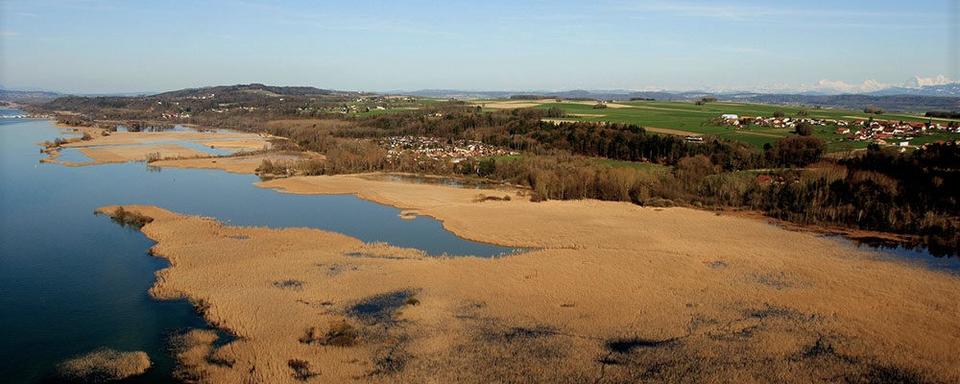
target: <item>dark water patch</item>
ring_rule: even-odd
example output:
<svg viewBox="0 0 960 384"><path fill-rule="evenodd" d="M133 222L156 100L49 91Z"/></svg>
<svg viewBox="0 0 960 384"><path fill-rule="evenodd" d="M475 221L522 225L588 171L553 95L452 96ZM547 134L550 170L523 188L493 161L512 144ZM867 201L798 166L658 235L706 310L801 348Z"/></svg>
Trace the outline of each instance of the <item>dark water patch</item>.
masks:
<svg viewBox="0 0 960 384"><path fill-rule="evenodd" d="M612 352L623 354L627 354L639 349L650 349L661 348L669 346L677 340L674 338L661 340L638 338L624 338L609 340L604 344L606 349Z"/></svg>
<svg viewBox="0 0 960 384"><path fill-rule="evenodd" d="M919 240L895 240L873 237L861 237L854 239L850 239L840 236L827 236L837 241L860 249L874 252L885 258L904 260L919 263L928 268L955 273L960 273L960 257L957 249L945 246L941 247L931 243L926 243Z"/></svg>
<svg viewBox="0 0 960 384"><path fill-rule="evenodd" d="M368 323L383 323L392 322L395 313L405 305L411 304L408 302L417 293L413 290L400 290L373 296L365 299L348 309L348 314L361 320Z"/></svg>

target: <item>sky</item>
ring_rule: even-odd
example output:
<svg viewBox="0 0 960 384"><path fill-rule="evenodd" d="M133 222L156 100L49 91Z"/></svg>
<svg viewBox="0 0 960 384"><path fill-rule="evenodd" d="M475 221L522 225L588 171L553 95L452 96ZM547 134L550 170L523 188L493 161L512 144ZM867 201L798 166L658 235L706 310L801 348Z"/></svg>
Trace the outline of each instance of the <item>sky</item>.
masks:
<svg viewBox="0 0 960 384"><path fill-rule="evenodd" d="M82 93L152 92L202 86L258 82L275 85L306 85L332 89L378 91L430 89L509 90L629 89L802 91L807 90L869 91L893 85L936 84L958 79L958 0L861 0L757 1L753 0L545 1L275 1L257 0L235 1L197 0L184 1L0 0L0 87Z"/></svg>

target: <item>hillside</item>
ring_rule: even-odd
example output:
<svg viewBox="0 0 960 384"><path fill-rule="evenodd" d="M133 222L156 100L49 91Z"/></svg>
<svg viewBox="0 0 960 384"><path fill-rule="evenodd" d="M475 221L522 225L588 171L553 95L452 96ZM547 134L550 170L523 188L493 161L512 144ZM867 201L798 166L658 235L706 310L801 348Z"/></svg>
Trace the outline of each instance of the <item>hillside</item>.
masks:
<svg viewBox="0 0 960 384"><path fill-rule="evenodd" d="M254 94L266 96L324 96L336 94L341 92L313 87L303 86L272 86L255 83L250 84L245 84L191 88L166 92L154 95L154 97L167 98L187 98L194 97L198 98L207 97L212 94L227 97L248 94Z"/></svg>

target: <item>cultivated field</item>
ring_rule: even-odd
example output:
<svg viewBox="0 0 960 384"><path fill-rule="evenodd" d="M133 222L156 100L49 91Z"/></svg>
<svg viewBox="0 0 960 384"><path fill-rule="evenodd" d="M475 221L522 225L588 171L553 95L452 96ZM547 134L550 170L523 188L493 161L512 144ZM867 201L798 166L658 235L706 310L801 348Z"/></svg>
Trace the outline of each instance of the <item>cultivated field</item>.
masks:
<svg viewBox="0 0 960 384"><path fill-rule="evenodd" d="M741 141L759 147L792 134L792 129L764 127L737 128L713 124L711 120L723 114L735 114L743 116L772 116L775 111L783 111L787 117L796 117L799 111L805 111L810 118L853 120L870 118L888 120L918 121L925 122L931 119L916 115L888 113L880 115L871 115L856 111L837 109L817 109L794 106L731 103L727 102L714 102L698 105L691 102L665 101L632 101L618 102L603 109L593 109L594 102L582 101L558 101L552 99L513 101L495 100L475 102L489 109L495 106L499 109L510 107L516 108L529 107L542 108L559 107L569 115L559 120L628 123L643 126L652 132L677 135L700 134ZM843 135L835 133L835 126L817 126L814 135L826 141L830 152L864 148L869 143L846 140ZM946 139L959 139L960 135L943 134L917 138L913 142L917 144ZM932 119L936 122L945 123L951 120Z"/></svg>

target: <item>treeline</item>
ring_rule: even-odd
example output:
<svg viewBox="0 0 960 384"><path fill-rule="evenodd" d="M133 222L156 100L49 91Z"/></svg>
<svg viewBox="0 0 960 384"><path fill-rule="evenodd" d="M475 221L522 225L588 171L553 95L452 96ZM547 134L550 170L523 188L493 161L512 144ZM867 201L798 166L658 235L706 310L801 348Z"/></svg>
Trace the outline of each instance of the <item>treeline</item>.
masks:
<svg viewBox="0 0 960 384"><path fill-rule="evenodd" d="M954 112L946 111L930 111L925 113L925 117L939 118L960 119L960 111L952 111Z"/></svg>
<svg viewBox="0 0 960 384"><path fill-rule="evenodd" d="M679 136L651 134L637 125L611 123L569 122L543 121L558 114L554 109L517 109L509 111L486 112L462 108L448 111L440 117L422 113L398 113L358 119L326 132L336 137L373 138L410 135L473 140L518 151L542 154L564 151L574 154L628 161L642 161L673 166L682 158L703 154L725 170L737 170L757 168L800 166L817 161L826 149L822 140L811 137L792 137L760 152L743 142L709 139L702 143L689 142ZM287 132L296 136L301 134Z"/></svg>
<svg viewBox="0 0 960 384"><path fill-rule="evenodd" d="M760 210L771 216L797 223L849 227L914 235L935 254L957 254L960 250L960 232L958 195L947 191L960 190L960 148L950 143L931 145L906 155L873 147L863 156L841 161L818 161L803 168L727 171L705 153L682 157L669 171L657 172L605 165L595 159L562 151L546 154L525 154L519 158L475 159L454 164L444 161L429 162L411 157L387 158L386 154L364 146L339 147L327 153L327 162L311 174L332 174L365 171L392 171L481 177L530 187L532 199L594 199L631 202L649 206L672 206L723 207Z"/></svg>
<svg viewBox="0 0 960 384"><path fill-rule="evenodd" d="M685 205L704 207L728 207L760 210L771 216L802 224L832 225L915 235L935 255L960 253L960 207L957 194L948 191L960 191L960 148L952 143L931 145L909 154L885 151L873 146L864 156L841 161L822 161L809 165L804 169L795 168L726 172L705 154L681 158L669 173L654 173L625 168L613 168L600 165L585 158L565 156L527 156L517 161L480 161L472 168L484 176L530 186L536 199L574 199L589 198L625 201L654 206Z"/></svg>
<svg viewBox="0 0 960 384"><path fill-rule="evenodd" d="M834 223L867 229L920 235L934 254L956 253L960 250L959 195L951 191L960 191L960 149L952 143L929 145L910 154L901 154L882 150L873 145L865 155L818 167L809 171L790 176L787 182L771 183L759 198L755 198L751 203L771 215L796 222L807 223Z"/></svg>

